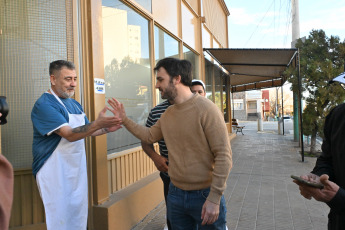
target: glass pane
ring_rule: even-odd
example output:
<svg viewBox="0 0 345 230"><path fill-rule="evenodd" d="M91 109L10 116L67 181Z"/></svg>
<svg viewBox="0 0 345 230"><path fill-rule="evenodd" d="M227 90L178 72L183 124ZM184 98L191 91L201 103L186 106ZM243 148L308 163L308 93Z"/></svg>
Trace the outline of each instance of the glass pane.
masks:
<svg viewBox="0 0 345 230"><path fill-rule="evenodd" d="M189 60L192 64L192 69L193 79L200 79L199 72L199 56L186 47L184 45L183 49L183 53L184 59Z"/></svg>
<svg viewBox="0 0 345 230"><path fill-rule="evenodd" d="M179 58L179 45L178 41L173 38L162 30L156 26L154 27L155 45L155 57L156 63L161 59L168 57Z"/></svg>
<svg viewBox="0 0 345 230"><path fill-rule="evenodd" d="M213 48L220 48L220 44L215 40L213 38Z"/></svg>
<svg viewBox="0 0 345 230"><path fill-rule="evenodd" d="M165 28L171 33L177 36L178 36L178 27L179 29L178 22L178 17L179 13L180 0L153 0L152 3L152 10L155 21L157 22Z"/></svg>
<svg viewBox="0 0 345 230"><path fill-rule="evenodd" d="M219 68L215 67L214 69L214 73L215 89L215 103L220 110L223 111L222 106L222 97L221 93L222 85L222 74Z"/></svg>
<svg viewBox="0 0 345 230"><path fill-rule="evenodd" d="M206 97L212 101L213 101L213 92L212 87L213 83L212 78L213 80L213 65L209 60L205 58L205 75L206 93Z"/></svg>
<svg viewBox="0 0 345 230"><path fill-rule="evenodd" d="M127 116L138 123L144 125L152 105L151 67L150 63L148 21L133 10L118 0L102 0L103 36L104 59L106 94L105 92L106 100L111 97L116 98L123 103L126 109ZM131 148L140 145L140 141L124 128L116 132L107 134L107 146L108 154Z"/></svg>
<svg viewBox="0 0 345 230"><path fill-rule="evenodd" d="M206 30L204 26L202 26L202 38L203 48L210 48L211 46L211 34Z"/></svg>
<svg viewBox="0 0 345 230"><path fill-rule="evenodd" d="M1 126L1 132L2 152L9 160L15 168L31 168L32 162L32 147L33 131L31 119L31 111L35 102L50 86L48 67L50 62L59 59L65 59L73 61L73 53L74 49L73 44L73 25L69 19L72 18L72 11L67 9L72 9L72 0L41 1L37 0L22 0L10 1L0 0L0 95L7 97L7 102L10 110L7 118L8 124Z"/></svg>
<svg viewBox="0 0 345 230"><path fill-rule="evenodd" d="M228 80L227 76L223 76L223 89L222 93L223 99L223 104L224 118L225 122L229 122L229 110L228 105L227 96L229 92L229 87L227 83L227 78Z"/></svg>
<svg viewBox="0 0 345 230"><path fill-rule="evenodd" d="M135 2L136 2L144 8L149 12L152 13L152 0L135 0Z"/></svg>
<svg viewBox="0 0 345 230"><path fill-rule="evenodd" d="M160 60L167 57L179 58L179 45L178 41L173 38L162 30L156 26L154 28L155 43L154 47L155 51L155 61L156 63ZM157 97L156 99L158 104L164 101L160 96L158 89L156 89L157 91L156 93Z"/></svg>
<svg viewBox="0 0 345 230"><path fill-rule="evenodd" d="M197 32L196 27L197 29L197 20L193 13L187 8L183 2L182 7L182 37L184 42L188 44L191 48L195 49L195 40L197 36L196 34Z"/></svg>

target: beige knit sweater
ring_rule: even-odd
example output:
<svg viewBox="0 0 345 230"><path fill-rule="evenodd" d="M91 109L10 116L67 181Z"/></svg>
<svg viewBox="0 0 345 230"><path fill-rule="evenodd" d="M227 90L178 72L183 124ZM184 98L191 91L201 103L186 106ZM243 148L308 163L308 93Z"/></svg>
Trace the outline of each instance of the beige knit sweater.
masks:
<svg viewBox="0 0 345 230"><path fill-rule="evenodd" d="M190 99L180 104L176 104L169 107L154 126L150 128L139 125L127 118L123 119L123 125L135 136L145 142L150 143L154 143L160 140L164 137L169 153L169 173L172 183L177 187L183 190L198 190L211 187L210 193L207 199L214 203L219 204L221 197L226 186L226 181L232 166L232 157L230 143L227 130L223 116L215 104L211 101L197 94Z"/></svg>

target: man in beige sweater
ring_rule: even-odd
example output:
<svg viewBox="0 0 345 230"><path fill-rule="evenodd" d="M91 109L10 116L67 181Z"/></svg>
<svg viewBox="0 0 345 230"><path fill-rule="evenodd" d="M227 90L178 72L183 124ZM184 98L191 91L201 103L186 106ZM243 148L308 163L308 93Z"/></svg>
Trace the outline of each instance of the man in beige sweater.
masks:
<svg viewBox="0 0 345 230"><path fill-rule="evenodd" d="M227 130L222 113L213 102L197 94L193 94L190 89L191 83L191 65L189 61L170 58L159 60L155 68L157 81L156 86L164 97L174 102L159 119L156 124L149 128L137 124L126 116L123 104L114 99L107 100L113 108L112 112L121 118L125 127L136 137L147 143L154 143L164 138L169 152L169 173L171 180L167 202L167 212L173 229L220 229L225 230L226 219L226 209L223 195L226 185L226 181L232 166L231 149Z"/></svg>

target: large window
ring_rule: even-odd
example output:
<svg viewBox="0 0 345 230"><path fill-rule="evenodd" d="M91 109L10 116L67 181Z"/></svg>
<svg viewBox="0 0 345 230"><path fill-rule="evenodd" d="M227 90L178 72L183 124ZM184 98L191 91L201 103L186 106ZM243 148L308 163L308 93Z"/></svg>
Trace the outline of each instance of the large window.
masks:
<svg viewBox="0 0 345 230"><path fill-rule="evenodd" d="M224 118L225 122L229 122L229 109L230 111L229 104L227 99L229 94L229 89L228 78L224 73L223 75L223 85L222 94L223 98L222 103L223 103L222 110L223 108Z"/></svg>
<svg viewBox="0 0 345 230"><path fill-rule="evenodd" d="M183 50L183 54L184 58L192 63L192 68L193 68L192 72L194 80L195 79L200 79L199 72L199 58L197 54L196 54L192 51L186 47L184 45Z"/></svg>
<svg viewBox="0 0 345 230"><path fill-rule="evenodd" d="M213 80L213 65L211 61L206 58L205 59L205 75L206 93L206 97L212 101L214 101L213 96L213 88L212 86L214 85ZM205 54L207 54L206 52Z"/></svg>
<svg viewBox="0 0 345 230"><path fill-rule="evenodd" d="M181 10L182 12L182 37L185 43L186 42L191 48L195 49L195 41L198 36L197 37L197 32L198 20L185 4L182 2Z"/></svg>
<svg viewBox="0 0 345 230"><path fill-rule="evenodd" d="M211 46L211 36L210 32L206 29L204 25L202 27L202 44L203 48L210 48Z"/></svg>
<svg viewBox="0 0 345 230"><path fill-rule="evenodd" d="M154 47L155 51L155 61L156 63L160 60L168 57L179 58L179 45L178 41L173 38L161 29L155 25L154 29L155 43ZM157 104L158 104L164 101L161 98L158 89L157 90L157 99L156 97Z"/></svg>
<svg viewBox="0 0 345 230"><path fill-rule="evenodd" d="M155 51L155 57L156 63L161 59L168 57L179 58L179 45L178 41L173 38L158 27L156 26L154 27L155 43L155 47L154 45Z"/></svg>
<svg viewBox="0 0 345 230"><path fill-rule="evenodd" d="M224 73L223 69L219 67L219 66L212 63L207 56L206 54L205 56L205 75L206 93L206 97L214 102L217 106L223 113L225 122L229 122L229 112L230 108L229 108L227 99L228 97L229 92L228 79L227 74ZM211 87L214 85L214 88Z"/></svg>
<svg viewBox="0 0 345 230"><path fill-rule="evenodd" d="M170 32L175 35L178 36L179 27L179 23L177 22L181 21L178 19L179 11L180 0L152 0L152 10L155 21L157 22L165 28Z"/></svg>
<svg viewBox="0 0 345 230"><path fill-rule="evenodd" d="M135 0L135 1L149 12L152 13L152 0Z"/></svg>
<svg viewBox="0 0 345 230"><path fill-rule="evenodd" d="M151 71L149 47L149 25L148 21L136 12L118 0L102 0L103 37L105 80L106 90L105 92L106 100L111 97L116 98L125 105L126 112L128 117L140 124L144 125L149 112L152 107L152 96ZM122 129L116 132L107 134L107 150L109 154L140 145L140 141L131 134L126 129Z"/></svg>
<svg viewBox="0 0 345 230"><path fill-rule="evenodd" d="M31 119L31 111L35 102L50 86L48 67L50 62L59 59L66 59L74 62L73 51L75 51L73 34L72 11L72 0L59 0L51 1L35 0L31 1L21 0L10 1L0 0L0 96L7 96L7 101L10 110L7 118L8 124L1 126L1 133L2 152L9 160L15 169L22 168L30 168L32 164L32 147L33 131Z"/></svg>
<svg viewBox="0 0 345 230"><path fill-rule="evenodd" d="M214 67L214 71L215 93L215 103L221 111L223 111L222 98L222 87L223 83L222 78L222 73L220 69L215 66Z"/></svg>

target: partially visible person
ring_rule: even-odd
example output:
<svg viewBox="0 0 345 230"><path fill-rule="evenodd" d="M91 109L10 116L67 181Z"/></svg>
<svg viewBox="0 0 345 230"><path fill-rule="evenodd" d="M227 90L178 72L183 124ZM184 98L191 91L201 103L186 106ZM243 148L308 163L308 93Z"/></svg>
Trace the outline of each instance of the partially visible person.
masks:
<svg viewBox="0 0 345 230"><path fill-rule="evenodd" d="M202 80L194 79L193 78L192 83L191 90L194 94L197 93L200 95L205 97L206 95L206 91L204 82Z"/></svg>
<svg viewBox="0 0 345 230"><path fill-rule="evenodd" d="M341 104L332 110L326 118L324 128L324 137L322 145L322 152L320 156L317 160L314 168L311 173L301 176L301 178L314 182L320 182L324 185L324 189L319 189L310 187L301 183L296 180L293 181L299 185L301 195L308 199L314 198L315 200L326 203L330 208L328 226L328 230L345 230L345 140L345 104ZM345 72L343 74L332 80L344 84L345 84Z"/></svg>
<svg viewBox="0 0 345 230"><path fill-rule="evenodd" d="M164 138L169 152L169 174L171 179L167 201L168 218L171 223L172 229L213 229L224 230L226 222L226 206L223 194L232 163L230 142L228 138L228 132L221 112L213 102L197 94L191 93L191 63L186 60L180 60L172 58L166 58L159 61L155 68L157 81L156 86L164 97L173 103L162 115L155 125L149 128L141 126L130 120L126 115L123 105L115 99L107 100L113 109L113 113L118 115L123 121L123 125L135 136L145 142L151 144Z"/></svg>
<svg viewBox="0 0 345 230"><path fill-rule="evenodd" d="M11 166L10 162L0 153L0 230L5 230L9 228L10 217L13 198L13 180L14 180L12 164ZM0 118L2 116L1 112L0 114Z"/></svg>
<svg viewBox="0 0 345 230"><path fill-rule="evenodd" d="M51 88L43 94L36 102L32 110L31 117L33 125L34 133L32 150L33 154L33 174L36 180L45 209L46 222L48 230L85 230L87 227L88 205L88 194L86 160L84 138L90 136L96 136L115 131L122 127L120 126L121 120L114 116L106 116L107 106L100 112L96 120L90 123L87 118L81 105L75 100L71 98L74 94L77 83L77 76L74 64L71 62L63 60L58 60L50 63L49 70Z"/></svg>
<svg viewBox="0 0 345 230"><path fill-rule="evenodd" d="M153 161L155 165L160 172L160 176L162 180L163 184L163 188L165 201L167 204L167 198L169 187L170 182L170 178L168 172L168 150L165 142L163 138L162 140L158 141L159 146L160 156L154 149L153 144L149 144L142 141L141 144L144 151ZM159 120L161 116L166 110L173 102L166 100L153 108L150 112L146 123L146 127L151 127ZM167 222L166 226L168 230L172 230L171 226L170 221L167 216ZM166 99L164 95L162 95L162 99Z"/></svg>

